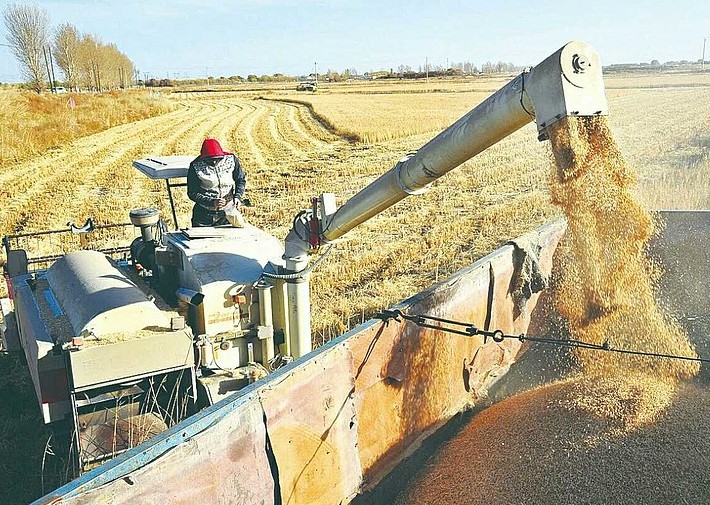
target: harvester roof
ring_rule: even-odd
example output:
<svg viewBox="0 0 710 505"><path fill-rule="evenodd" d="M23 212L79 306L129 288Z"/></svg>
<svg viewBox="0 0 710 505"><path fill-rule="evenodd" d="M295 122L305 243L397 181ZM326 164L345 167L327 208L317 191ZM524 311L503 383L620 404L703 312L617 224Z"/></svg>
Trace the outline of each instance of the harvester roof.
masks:
<svg viewBox="0 0 710 505"><path fill-rule="evenodd" d="M183 155L175 155L173 156L164 156L145 158L133 161L133 166L149 178L154 179L168 179L186 177L190 163L195 159L195 156Z"/></svg>

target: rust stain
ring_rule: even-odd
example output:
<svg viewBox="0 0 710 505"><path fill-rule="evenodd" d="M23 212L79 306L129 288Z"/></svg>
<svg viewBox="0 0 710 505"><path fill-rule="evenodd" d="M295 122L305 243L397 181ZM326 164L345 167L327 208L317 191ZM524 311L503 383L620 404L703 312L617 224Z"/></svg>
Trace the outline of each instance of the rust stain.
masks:
<svg viewBox="0 0 710 505"><path fill-rule="evenodd" d="M323 432L317 432L301 424L288 424L281 422L274 427L269 434L273 444L278 446L279 469L283 503L293 505L321 503L338 503L345 494L343 487L347 482L342 478L344 471L340 463L340 454L338 449L323 436Z"/></svg>

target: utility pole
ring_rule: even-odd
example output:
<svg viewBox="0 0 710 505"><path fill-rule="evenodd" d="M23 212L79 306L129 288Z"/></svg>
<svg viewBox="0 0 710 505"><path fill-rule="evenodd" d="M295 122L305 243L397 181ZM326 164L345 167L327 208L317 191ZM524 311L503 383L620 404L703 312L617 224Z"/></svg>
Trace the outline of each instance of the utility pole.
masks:
<svg viewBox="0 0 710 505"><path fill-rule="evenodd" d="M429 73L429 68L428 61L428 57L425 57L425 66L426 78L426 82L428 85Z"/></svg>
<svg viewBox="0 0 710 505"><path fill-rule="evenodd" d="M318 77L317 66L317 62L314 62L314 68L315 80L316 86L318 83Z"/></svg>
<svg viewBox="0 0 710 505"><path fill-rule="evenodd" d="M46 48L43 46L42 48L47 72L50 86L50 92L53 93L53 86L51 80L51 73L50 73L48 60L46 52Z"/></svg>
<svg viewBox="0 0 710 505"><path fill-rule="evenodd" d="M55 75L53 58L51 50L50 46L49 48L48 46L47 51L49 58L50 69L52 85L52 89L56 91L55 88L56 77Z"/></svg>
<svg viewBox="0 0 710 505"><path fill-rule="evenodd" d="M701 66L701 71L704 71L705 53L706 46L706 42L707 38L704 38L702 55Z"/></svg>

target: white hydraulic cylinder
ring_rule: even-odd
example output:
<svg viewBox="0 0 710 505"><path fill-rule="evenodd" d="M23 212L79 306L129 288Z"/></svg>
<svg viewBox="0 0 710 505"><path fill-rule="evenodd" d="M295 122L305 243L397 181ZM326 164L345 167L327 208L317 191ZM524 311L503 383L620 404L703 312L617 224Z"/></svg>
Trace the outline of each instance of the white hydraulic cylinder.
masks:
<svg viewBox="0 0 710 505"><path fill-rule="evenodd" d="M260 329L264 329L268 335L261 340L262 352L262 365L268 366L269 361L273 359L275 354L273 333L274 329L273 316L273 308L271 292L273 286L263 281L256 286L258 292L259 300Z"/></svg>
<svg viewBox="0 0 710 505"><path fill-rule="evenodd" d="M288 304L288 320L291 355L295 358L299 358L312 350L311 335L309 280L310 274L303 274L294 279L287 280L286 285ZM292 272L301 272L307 267L309 257L304 255L296 258L286 258L286 270Z"/></svg>

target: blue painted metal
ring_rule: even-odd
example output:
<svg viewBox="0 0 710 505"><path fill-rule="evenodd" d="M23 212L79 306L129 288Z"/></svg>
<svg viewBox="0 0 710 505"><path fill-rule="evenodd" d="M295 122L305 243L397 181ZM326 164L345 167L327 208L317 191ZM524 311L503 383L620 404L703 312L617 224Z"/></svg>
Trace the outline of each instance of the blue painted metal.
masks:
<svg viewBox="0 0 710 505"><path fill-rule="evenodd" d="M56 298L50 289L45 289L43 292L44 297L52 313L55 318L61 316L63 313Z"/></svg>

